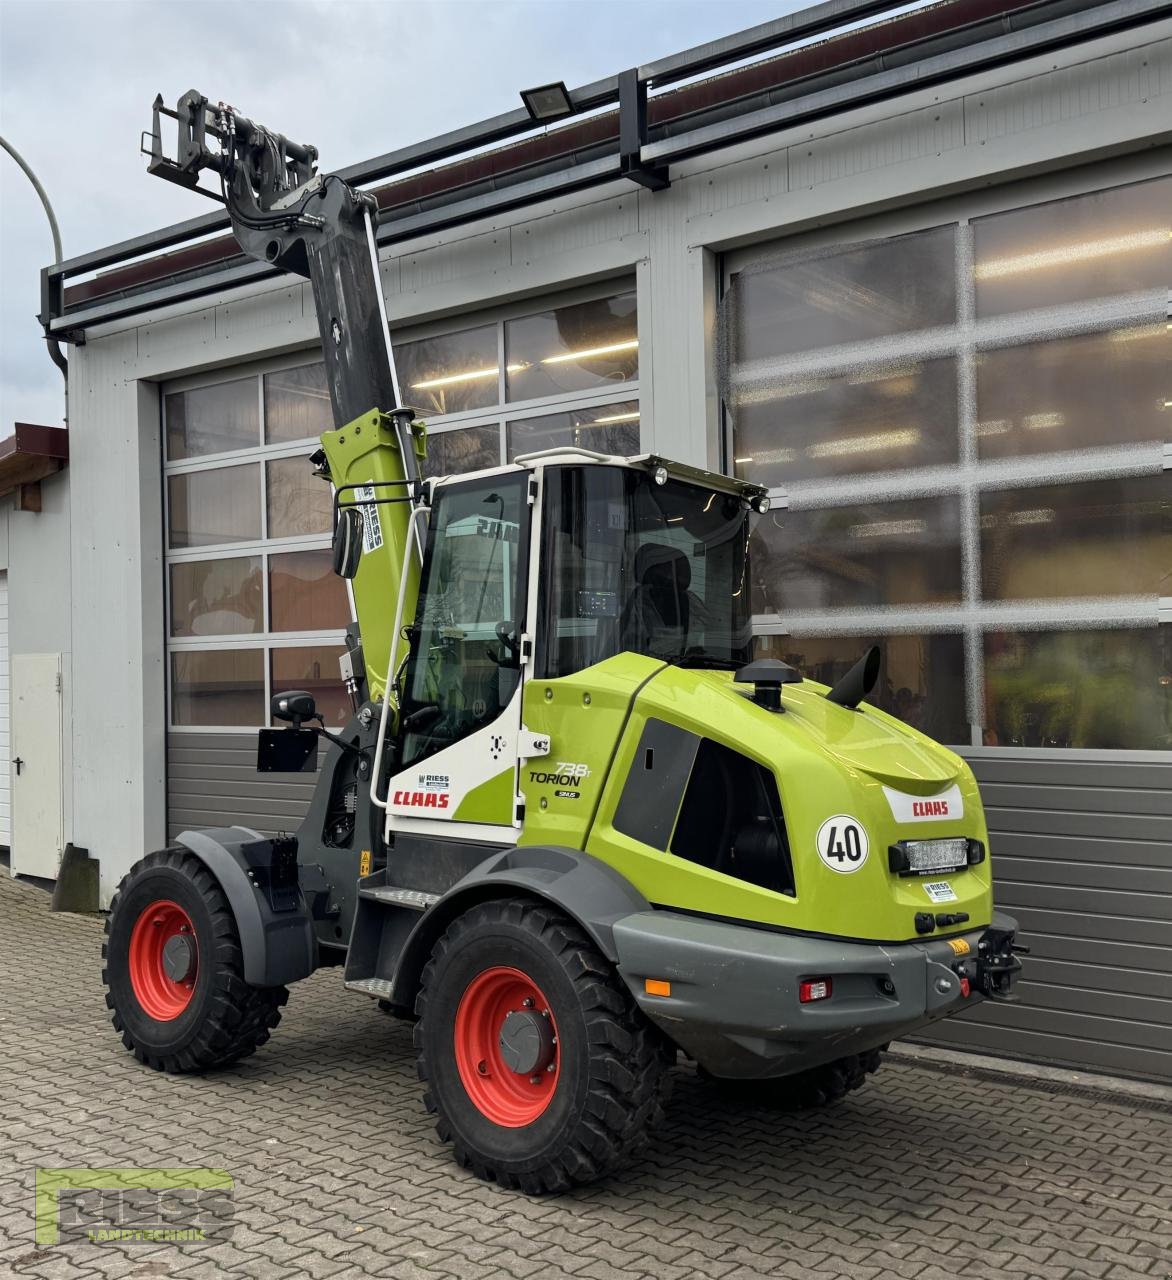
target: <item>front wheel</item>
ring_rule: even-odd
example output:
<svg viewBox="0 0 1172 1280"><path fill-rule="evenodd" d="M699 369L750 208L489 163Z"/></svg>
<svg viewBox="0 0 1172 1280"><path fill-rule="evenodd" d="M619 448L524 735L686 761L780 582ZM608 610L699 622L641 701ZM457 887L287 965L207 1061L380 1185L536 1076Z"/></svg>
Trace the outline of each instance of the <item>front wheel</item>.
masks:
<svg viewBox="0 0 1172 1280"><path fill-rule="evenodd" d="M193 1072L223 1066L249 1054L268 1039L289 996L286 987L256 987L245 982L239 936L232 910L218 882L196 856L180 847L150 854L135 865L122 881L106 918L102 978L107 988L106 1003L126 1048L150 1067L171 1072Z"/></svg>
<svg viewBox="0 0 1172 1280"><path fill-rule="evenodd" d="M649 1129L662 1117L674 1052L640 1011L610 964L576 923L545 905L524 898L481 903L454 921L439 940L424 972L416 1009L419 1019L415 1029L419 1076L426 1083L425 1105L436 1115L439 1137L453 1144L456 1161L482 1178L532 1194L559 1191L597 1179L619 1167L644 1144Z"/></svg>

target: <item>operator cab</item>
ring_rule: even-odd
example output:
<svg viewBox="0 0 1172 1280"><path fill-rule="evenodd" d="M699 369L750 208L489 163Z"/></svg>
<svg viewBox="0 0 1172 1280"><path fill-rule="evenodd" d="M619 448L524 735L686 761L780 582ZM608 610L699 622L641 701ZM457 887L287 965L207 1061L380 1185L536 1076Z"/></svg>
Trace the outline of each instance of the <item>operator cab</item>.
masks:
<svg viewBox="0 0 1172 1280"><path fill-rule="evenodd" d="M754 515L769 505L762 489L648 458L625 459L565 450L524 457L511 467L434 481L417 611L402 679L401 730L395 741L389 799L392 816L514 826L522 678L565 678L626 651L681 665L736 670L750 659L748 540Z"/></svg>

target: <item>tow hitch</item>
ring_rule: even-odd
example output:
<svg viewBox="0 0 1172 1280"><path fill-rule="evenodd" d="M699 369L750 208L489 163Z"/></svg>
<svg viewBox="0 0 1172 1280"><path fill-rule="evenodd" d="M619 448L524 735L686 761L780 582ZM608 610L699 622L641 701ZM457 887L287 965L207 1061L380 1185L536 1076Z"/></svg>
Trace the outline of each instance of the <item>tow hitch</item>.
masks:
<svg viewBox="0 0 1172 1280"><path fill-rule="evenodd" d="M1014 981L1023 966L1017 954L1029 954L1029 949L1015 942L1015 936L1011 931L989 928L979 941L974 985L980 993L990 999L1009 1001L1017 999L1010 991Z"/></svg>

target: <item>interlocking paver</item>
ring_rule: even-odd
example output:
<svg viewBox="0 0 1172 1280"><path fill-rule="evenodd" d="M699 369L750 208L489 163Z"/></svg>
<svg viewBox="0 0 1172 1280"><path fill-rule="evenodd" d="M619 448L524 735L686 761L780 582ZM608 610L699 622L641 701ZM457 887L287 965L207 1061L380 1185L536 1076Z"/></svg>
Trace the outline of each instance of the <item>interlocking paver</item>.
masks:
<svg viewBox="0 0 1172 1280"><path fill-rule="evenodd" d="M201 1079L147 1072L123 1051L109 1025L99 981L100 921L48 913L48 897L0 872L0 1277L131 1278L287 1277L494 1280L576 1276L580 1280L750 1280L754 1277L940 1280L1172 1280L1172 1113L1151 1104L1049 1091L1039 1085L946 1075L907 1061L890 1061L867 1089L828 1112L799 1114L736 1105L681 1066L669 1121L641 1161L613 1181L559 1198L528 1200L479 1182L452 1163L421 1106L409 1030L343 990L329 969L297 987L271 1044L233 1068ZM38 1249L33 1238L33 1176L37 1165L212 1167L229 1170L235 1181L238 1226L232 1240L172 1247L74 1243Z"/></svg>

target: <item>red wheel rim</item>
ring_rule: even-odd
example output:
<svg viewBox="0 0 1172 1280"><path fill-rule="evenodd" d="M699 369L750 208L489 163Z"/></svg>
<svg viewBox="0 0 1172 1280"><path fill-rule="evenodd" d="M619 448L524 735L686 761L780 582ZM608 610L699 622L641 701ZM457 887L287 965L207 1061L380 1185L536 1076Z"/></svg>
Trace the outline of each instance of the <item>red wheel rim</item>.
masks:
<svg viewBox="0 0 1172 1280"><path fill-rule="evenodd" d="M457 1008L454 1031L455 1058L461 1081L471 1101L486 1118L501 1127L518 1128L534 1122L548 1107L556 1090L560 1072L560 1043L550 1004L537 984L519 969L501 966L486 969L469 983ZM531 1023L540 1018L543 1033L548 1037L532 1069L516 1071L506 1059L501 1040L509 1014L526 1016Z"/></svg>
<svg viewBox="0 0 1172 1280"><path fill-rule="evenodd" d="M144 1012L155 1021L171 1021L178 1017L191 1001L198 973L198 947L193 924L187 912L174 901L159 900L144 908L134 926L129 943L129 975L133 992ZM164 952L169 940L183 935L190 939L189 967L180 980L171 978L164 962Z"/></svg>

